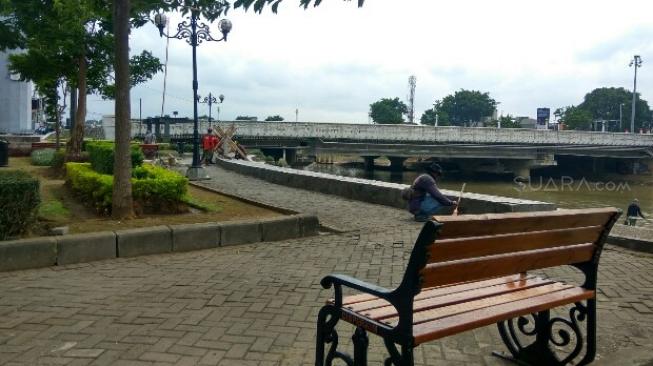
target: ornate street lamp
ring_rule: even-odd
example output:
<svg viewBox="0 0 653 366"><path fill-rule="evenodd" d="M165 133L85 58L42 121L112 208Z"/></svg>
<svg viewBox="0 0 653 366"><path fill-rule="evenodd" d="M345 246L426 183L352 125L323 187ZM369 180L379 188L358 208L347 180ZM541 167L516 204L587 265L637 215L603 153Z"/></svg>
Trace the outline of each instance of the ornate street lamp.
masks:
<svg viewBox="0 0 653 366"><path fill-rule="evenodd" d="M198 127L198 101L197 92L198 88L197 73L196 47L204 41L226 41L228 34L232 28L232 23L227 19L222 19L218 24L222 37L217 39L212 36L208 25L198 21L200 17L201 11L197 4L198 0L163 0L163 2L169 5L178 4L185 10L190 12L190 17L178 24L177 29L177 33L173 35L169 35L164 32L167 22L167 17L162 12L155 15L154 22L159 30L161 37L184 39L191 45L192 49L193 92L194 110L193 152L193 155L191 167L187 170L186 176L191 180L207 179L200 162L199 151L199 145L200 141Z"/></svg>
<svg viewBox="0 0 653 366"><path fill-rule="evenodd" d="M208 104L209 108L209 126L211 126L212 116L212 105L215 104L219 103L223 103L224 99L225 98L223 94L220 94L216 100L216 97L211 94L213 93L209 93L209 95L203 98L200 97L200 95L197 95L197 101L200 103Z"/></svg>

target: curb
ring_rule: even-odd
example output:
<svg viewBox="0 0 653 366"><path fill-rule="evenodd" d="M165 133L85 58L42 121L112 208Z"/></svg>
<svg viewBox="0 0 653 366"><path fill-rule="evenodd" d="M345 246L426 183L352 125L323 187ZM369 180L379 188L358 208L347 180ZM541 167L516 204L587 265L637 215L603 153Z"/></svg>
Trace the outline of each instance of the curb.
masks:
<svg viewBox="0 0 653 366"><path fill-rule="evenodd" d="M185 224L66 235L55 237L43 237L23 239L0 242L0 272L47 267L109 259L139 256L152 254L175 253L245 244L300 238L318 234L320 226L317 215L294 214L286 217L247 221L208 222L195 224Z"/></svg>

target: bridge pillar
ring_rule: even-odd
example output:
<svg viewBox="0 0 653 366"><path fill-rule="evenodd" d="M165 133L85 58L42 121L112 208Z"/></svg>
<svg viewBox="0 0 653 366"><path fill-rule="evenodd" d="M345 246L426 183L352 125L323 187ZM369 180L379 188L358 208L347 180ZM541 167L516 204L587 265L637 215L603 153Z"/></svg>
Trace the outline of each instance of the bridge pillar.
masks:
<svg viewBox="0 0 653 366"><path fill-rule="evenodd" d="M513 161L515 160L506 162L507 167L511 170L515 179L522 181L528 181L530 178L530 170L533 165L533 161L529 160L521 161Z"/></svg>
<svg viewBox="0 0 653 366"><path fill-rule="evenodd" d="M363 156L364 162L364 170L368 172L370 172L374 170L374 160L379 157L377 156Z"/></svg>
<svg viewBox="0 0 653 366"><path fill-rule="evenodd" d="M403 171L404 166L403 165L404 161L408 158L404 157L395 157L389 156L388 158L390 161L390 170L394 172L399 172Z"/></svg>
<svg viewBox="0 0 653 366"><path fill-rule="evenodd" d="M285 160L287 164L291 166L295 164L297 161L297 150L295 149L284 149Z"/></svg>

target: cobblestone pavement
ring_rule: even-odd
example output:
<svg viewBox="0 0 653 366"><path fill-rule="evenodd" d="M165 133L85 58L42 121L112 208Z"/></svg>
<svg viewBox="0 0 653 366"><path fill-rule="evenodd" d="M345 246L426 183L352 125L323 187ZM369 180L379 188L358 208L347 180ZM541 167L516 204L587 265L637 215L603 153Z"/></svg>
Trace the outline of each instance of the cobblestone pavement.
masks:
<svg viewBox="0 0 653 366"><path fill-rule="evenodd" d="M34 270L0 273L0 365L209 365L260 366L311 365L313 361L315 321L318 308L332 292L320 289L319 282L323 275L333 272L345 273L386 286L398 283L418 231L416 224L404 225L405 213L398 210L313 193L287 189L215 169L219 176L209 184L268 203L314 210L329 224L352 230L343 234L332 234L281 242L262 243L194 252L127 258ZM604 253L600 272L599 313L599 356L605 360L618 349L629 349L645 353L650 361L653 348L653 256L608 246ZM486 327L416 348L417 365L505 365L489 355L492 350L503 349L495 327ZM371 335L370 365L379 365L384 354L379 338ZM340 328L342 348L349 350L352 328L344 323ZM570 270L556 270L553 274L565 277L573 276Z"/></svg>
<svg viewBox="0 0 653 366"><path fill-rule="evenodd" d="M370 229L378 230L379 224L384 227L404 227L408 225L417 229L422 226L413 221L409 212L389 207L352 200L341 197L281 186L243 175L215 166L209 166L206 171L212 179L198 183L215 188L223 192L237 195L272 205L306 213L313 213L319 215L320 222L328 226L343 230Z"/></svg>

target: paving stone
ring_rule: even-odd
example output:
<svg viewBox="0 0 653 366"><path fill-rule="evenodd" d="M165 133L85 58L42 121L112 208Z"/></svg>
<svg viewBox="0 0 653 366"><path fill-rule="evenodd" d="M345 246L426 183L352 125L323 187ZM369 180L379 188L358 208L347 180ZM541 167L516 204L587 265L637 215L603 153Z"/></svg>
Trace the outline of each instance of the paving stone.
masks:
<svg viewBox="0 0 653 366"><path fill-rule="evenodd" d="M240 194L304 213L316 213L322 223L345 230L343 234L330 234L273 242L221 247L209 250L150 255L73 265L0 273L0 365L81 364L90 360L89 365L227 365L284 366L313 365L316 315L324 300L333 295L331 290L323 290L318 282L324 275L335 272L344 273L387 287L399 284L410 251L420 227L403 211L275 185L209 167L208 171L221 176L206 183L217 186L229 193ZM643 355L653 355L653 315L650 311L653 294L653 255L608 245L603 253L599 271L598 354L601 359L612 360L619 349L632 349ZM507 365L488 355L493 350L505 350L495 326L489 326L421 346L416 351L416 365ZM370 366L381 364L387 355L379 337L370 335ZM351 350L352 325L338 324L342 350ZM94 358L72 357L67 353L77 349L105 350ZM573 279L575 270L563 268L545 272L550 275Z"/></svg>

